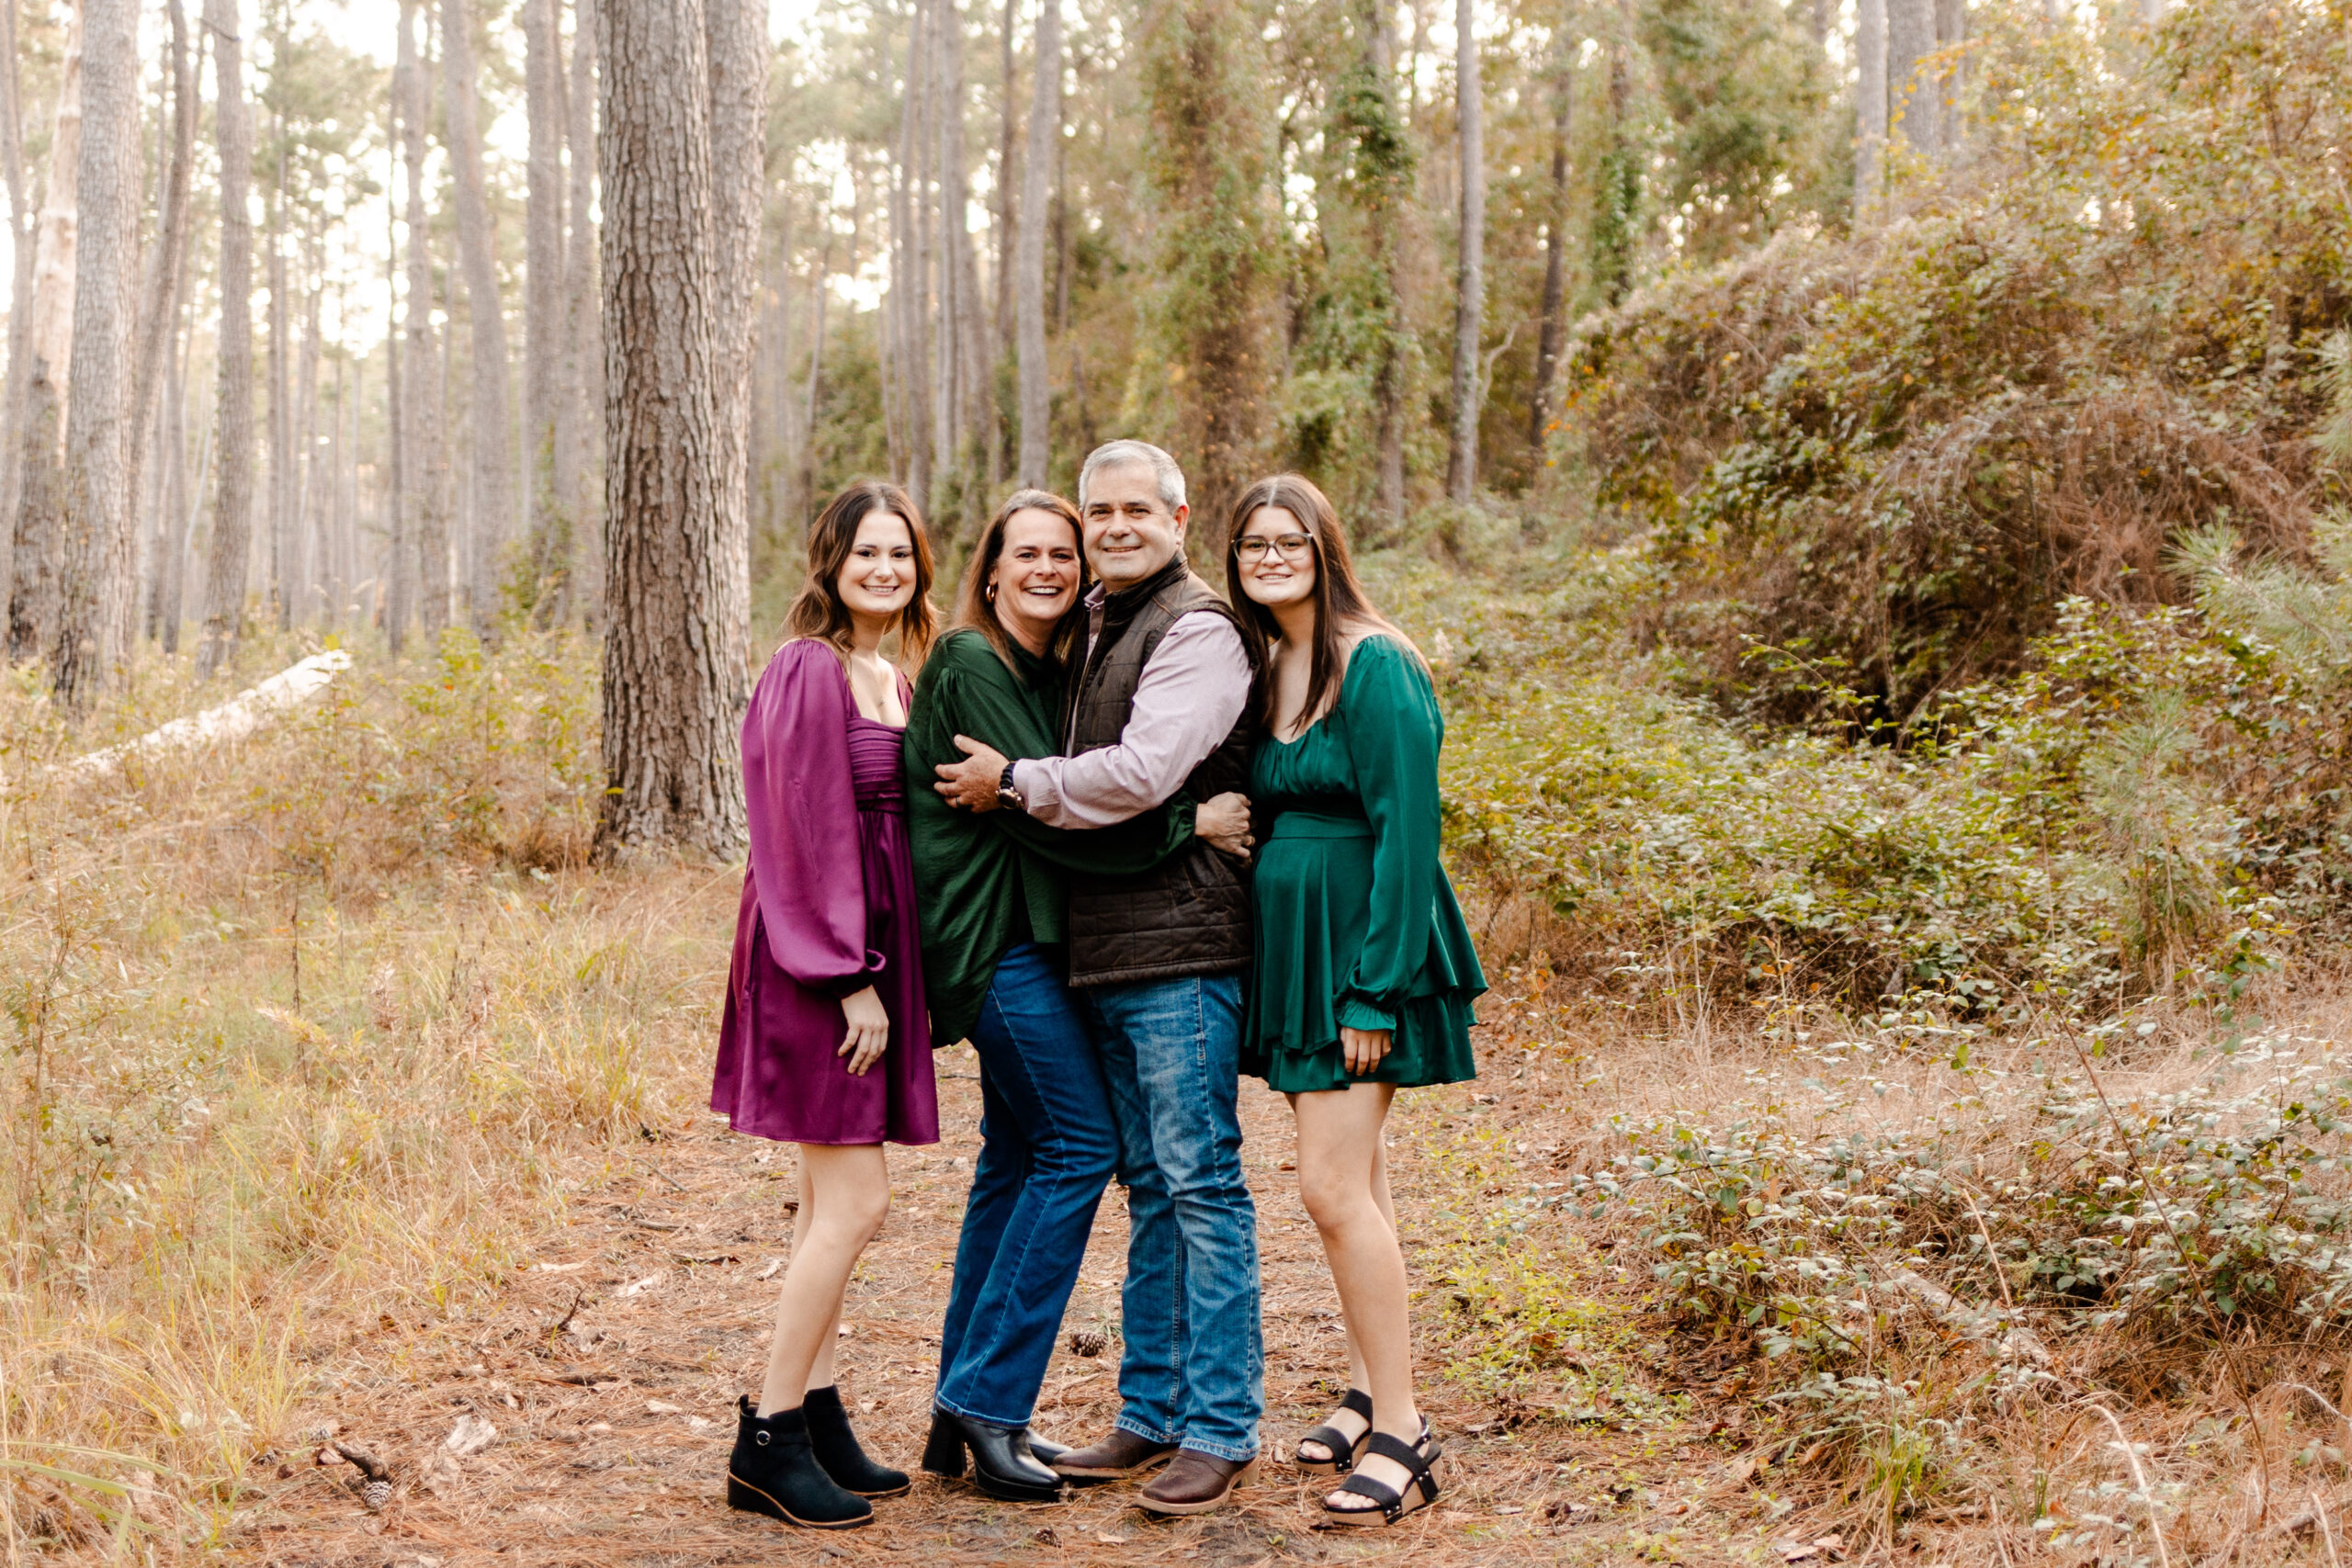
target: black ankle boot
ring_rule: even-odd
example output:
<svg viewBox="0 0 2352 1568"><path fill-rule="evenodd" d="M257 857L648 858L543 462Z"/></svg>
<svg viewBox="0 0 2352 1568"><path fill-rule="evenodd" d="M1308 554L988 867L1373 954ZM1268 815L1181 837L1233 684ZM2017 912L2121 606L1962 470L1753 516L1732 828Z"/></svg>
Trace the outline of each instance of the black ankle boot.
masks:
<svg viewBox="0 0 2352 1568"><path fill-rule="evenodd" d="M752 1399L739 1399L740 1429L729 1466L728 1502L732 1508L762 1514L806 1528L834 1529L855 1528L871 1522L871 1505L835 1483L815 1460L803 1409L784 1410L763 1418L757 1416Z"/></svg>
<svg viewBox="0 0 2352 1568"><path fill-rule="evenodd" d="M1049 1502L1060 1500L1064 1479L1031 1454L1025 1427L1007 1427L964 1417L935 1405L931 1433L922 1460L925 1472L951 1478L964 1476L966 1450L972 1459L972 1482L986 1495L1004 1501Z"/></svg>
<svg viewBox="0 0 2352 1568"><path fill-rule="evenodd" d="M836 1385L806 1391L802 1408L814 1457L822 1469L841 1488L866 1498L897 1496L910 1491L911 1482L907 1473L877 1464L865 1453L851 1426Z"/></svg>

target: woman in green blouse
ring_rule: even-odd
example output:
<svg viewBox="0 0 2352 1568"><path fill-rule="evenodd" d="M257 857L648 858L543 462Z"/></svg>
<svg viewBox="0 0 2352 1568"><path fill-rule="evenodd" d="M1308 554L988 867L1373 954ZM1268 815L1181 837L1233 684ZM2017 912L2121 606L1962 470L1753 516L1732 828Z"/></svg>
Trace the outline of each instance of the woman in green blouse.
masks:
<svg viewBox="0 0 2352 1568"><path fill-rule="evenodd" d="M1256 483L1235 507L1227 569L1244 623L1270 642L1266 735L1255 756L1249 792L1264 834L1255 882L1256 967L1243 1043L1244 1066L1289 1097L1296 1116L1299 1189L1334 1272L1347 1332L1351 1390L1340 1408L1301 1443L1295 1458L1303 1470L1351 1475L1323 1504L1336 1524L1384 1524L1427 1506L1438 1494L1429 1468L1440 1453L1413 1400L1406 1273L1383 1156L1383 1123L1396 1089L1471 1079L1473 1000L1487 986L1441 860L1438 758L1443 728L1429 671L1410 642L1374 610L1352 570L1344 534L1329 501L1307 479L1285 474Z"/></svg>

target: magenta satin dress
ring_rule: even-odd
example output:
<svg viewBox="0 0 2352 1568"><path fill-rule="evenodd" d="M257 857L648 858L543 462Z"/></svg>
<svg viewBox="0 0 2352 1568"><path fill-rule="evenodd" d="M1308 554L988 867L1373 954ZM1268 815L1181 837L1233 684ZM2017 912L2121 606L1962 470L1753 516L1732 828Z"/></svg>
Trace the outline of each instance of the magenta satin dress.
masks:
<svg viewBox="0 0 2352 1568"><path fill-rule="evenodd" d="M900 729L858 715L842 664L826 643L804 638L781 648L757 682L743 725L741 747L751 841L710 1103L737 1131L779 1141L824 1145L935 1144L939 1131L904 801ZM887 1052L864 1076L852 1077L839 1051L847 1027L839 1001L871 984L891 1021Z"/></svg>

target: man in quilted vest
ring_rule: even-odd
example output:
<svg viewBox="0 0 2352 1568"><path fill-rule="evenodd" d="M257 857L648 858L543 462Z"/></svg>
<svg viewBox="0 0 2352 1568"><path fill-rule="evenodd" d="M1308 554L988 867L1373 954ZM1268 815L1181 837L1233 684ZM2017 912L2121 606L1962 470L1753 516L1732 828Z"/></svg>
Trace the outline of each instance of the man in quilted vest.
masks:
<svg viewBox="0 0 2352 1568"><path fill-rule="evenodd" d="M1242 863L1198 840L1149 874L1071 879L1069 984L1083 990L1115 1112L1131 1229L1123 1304L1122 1414L1106 1439L1052 1461L1055 1470L1084 1484L1165 1468L1138 1495L1140 1506L1161 1514L1199 1514L1221 1506L1255 1461L1263 1396L1255 1213L1240 1167L1237 1097L1243 976L1252 956L1249 889ZM1079 478L1086 557L1099 581L1085 601L1089 626L1068 707L1065 757L1012 761L960 737L967 760L941 769L943 795L972 809L1017 808L1054 827L1087 829L1123 821L1184 790L1195 802L1244 787L1256 716L1254 657L1227 602L1187 568L1182 548L1189 513L1182 473L1165 451L1139 441L1113 441L1090 455Z"/></svg>

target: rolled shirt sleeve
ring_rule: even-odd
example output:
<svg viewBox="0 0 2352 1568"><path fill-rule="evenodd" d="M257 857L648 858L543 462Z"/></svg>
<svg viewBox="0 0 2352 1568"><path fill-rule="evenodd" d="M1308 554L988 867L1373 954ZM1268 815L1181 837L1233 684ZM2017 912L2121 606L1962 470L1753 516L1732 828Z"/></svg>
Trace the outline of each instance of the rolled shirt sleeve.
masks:
<svg viewBox="0 0 2352 1568"><path fill-rule="evenodd" d="M1238 632L1225 615L1199 610L1178 618L1164 635L1143 671L1118 742L1074 756L1023 760L1013 764L1013 782L1027 802L1027 815L1048 826L1071 829L1105 828L1159 806L1179 791L1188 775L1221 744L1245 712L1251 686L1250 665Z"/></svg>

